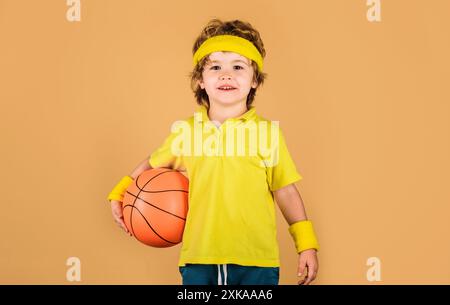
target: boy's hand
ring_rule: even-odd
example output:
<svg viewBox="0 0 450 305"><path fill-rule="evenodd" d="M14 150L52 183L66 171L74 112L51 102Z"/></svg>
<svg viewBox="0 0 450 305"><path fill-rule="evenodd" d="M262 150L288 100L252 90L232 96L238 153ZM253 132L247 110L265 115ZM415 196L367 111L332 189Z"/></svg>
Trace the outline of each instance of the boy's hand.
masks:
<svg viewBox="0 0 450 305"><path fill-rule="evenodd" d="M112 213L114 220L118 226L122 228L125 232L131 236L133 235L128 231L128 230L124 222L123 214L122 209L122 203L119 201L115 200L111 200L110 204L111 204Z"/></svg>
<svg viewBox="0 0 450 305"><path fill-rule="evenodd" d="M309 249L302 251L299 255L298 276L300 277L304 275L303 279L300 279L298 283L300 285L309 285L311 281L313 281L316 277L318 269L318 261L315 249Z"/></svg>

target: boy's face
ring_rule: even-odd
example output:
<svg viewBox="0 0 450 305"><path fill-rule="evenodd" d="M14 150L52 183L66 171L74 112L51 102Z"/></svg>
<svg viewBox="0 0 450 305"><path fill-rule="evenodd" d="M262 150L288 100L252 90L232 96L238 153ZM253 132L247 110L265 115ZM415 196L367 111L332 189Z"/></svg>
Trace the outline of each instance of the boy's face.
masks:
<svg viewBox="0 0 450 305"><path fill-rule="evenodd" d="M249 92L251 88L257 88L257 83L253 79L254 73L251 60L239 54L232 52L220 52L211 53L209 56L209 63L205 65L202 75L203 80L199 82L200 87L206 90L211 105L217 103L229 106L233 104L245 103ZM234 89L230 90L220 89L220 87L226 85L233 87Z"/></svg>

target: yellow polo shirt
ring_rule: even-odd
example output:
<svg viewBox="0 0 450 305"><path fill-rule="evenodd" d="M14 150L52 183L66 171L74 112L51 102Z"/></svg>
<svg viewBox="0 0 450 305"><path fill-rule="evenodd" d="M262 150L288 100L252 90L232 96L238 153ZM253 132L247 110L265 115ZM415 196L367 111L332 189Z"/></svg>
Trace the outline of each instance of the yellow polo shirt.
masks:
<svg viewBox="0 0 450 305"><path fill-rule="evenodd" d="M238 118L229 118L219 126L210 121L206 106L199 106L193 116L172 124L171 132L162 145L152 153L148 163L153 167L168 167L186 172L189 182L189 208L184 231L178 266L183 266L187 263L210 264L237 264L247 266L279 267L279 250L276 235L276 224L274 198L272 192L302 179L298 172L287 148L284 137L280 129L275 128L278 124L265 119L256 114L254 106Z"/></svg>

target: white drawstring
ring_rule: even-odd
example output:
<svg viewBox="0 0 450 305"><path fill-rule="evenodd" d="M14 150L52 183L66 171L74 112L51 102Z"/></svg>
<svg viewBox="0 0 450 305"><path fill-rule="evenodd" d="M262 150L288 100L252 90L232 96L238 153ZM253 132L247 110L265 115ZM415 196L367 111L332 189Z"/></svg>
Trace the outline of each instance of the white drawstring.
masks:
<svg viewBox="0 0 450 305"><path fill-rule="evenodd" d="M222 285L222 280L220 268L220 264L218 264L218 285ZM227 271L226 264L222 265L224 266L224 280L223 285L227 285Z"/></svg>
<svg viewBox="0 0 450 305"><path fill-rule="evenodd" d="M224 264L224 285L227 285L227 266L228 265Z"/></svg>
<svg viewBox="0 0 450 305"><path fill-rule="evenodd" d="M218 266L218 285L222 285L222 282L220 269L220 265L216 265Z"/></svg>

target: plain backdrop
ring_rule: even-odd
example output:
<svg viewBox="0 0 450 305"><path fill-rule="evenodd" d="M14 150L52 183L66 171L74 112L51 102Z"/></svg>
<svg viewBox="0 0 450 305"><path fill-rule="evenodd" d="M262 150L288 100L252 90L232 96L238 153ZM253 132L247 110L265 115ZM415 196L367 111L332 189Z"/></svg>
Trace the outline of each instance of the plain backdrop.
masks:
<svg viewBox="0 0 450 305"><path fill-rule="evenodd" d="M271 120L279 120L289 149L303 179L297 185L320 242L319 271L315 284L383 284L450 283L449 203L450 141L450 60L450 3L446 1L381 1L381 22L368 22L366 1L239 1L215 2L207 1L81 0L81 22L68 22L66 1L0 0L0 37L1 169L0 184L2 199L0 230L0 284L74 284L66 279L68 257L78 257L81 262L81 284L181 284L177 265L180 245L165 250L144 246L121 231L114 223L106 197L117 182L162 143L174 121L191 116L197 106L190 88L188 75L192 68L192 45L202 28L211 18L248 20L259 31L266 47L265 71L269 74L255 101L257 113ZM280 284L296 284L298 258L286 222L277 207L278 235L281 259ZM368 260L371 256L380 260L381 282L371 282L367 280Z"/></svg>

